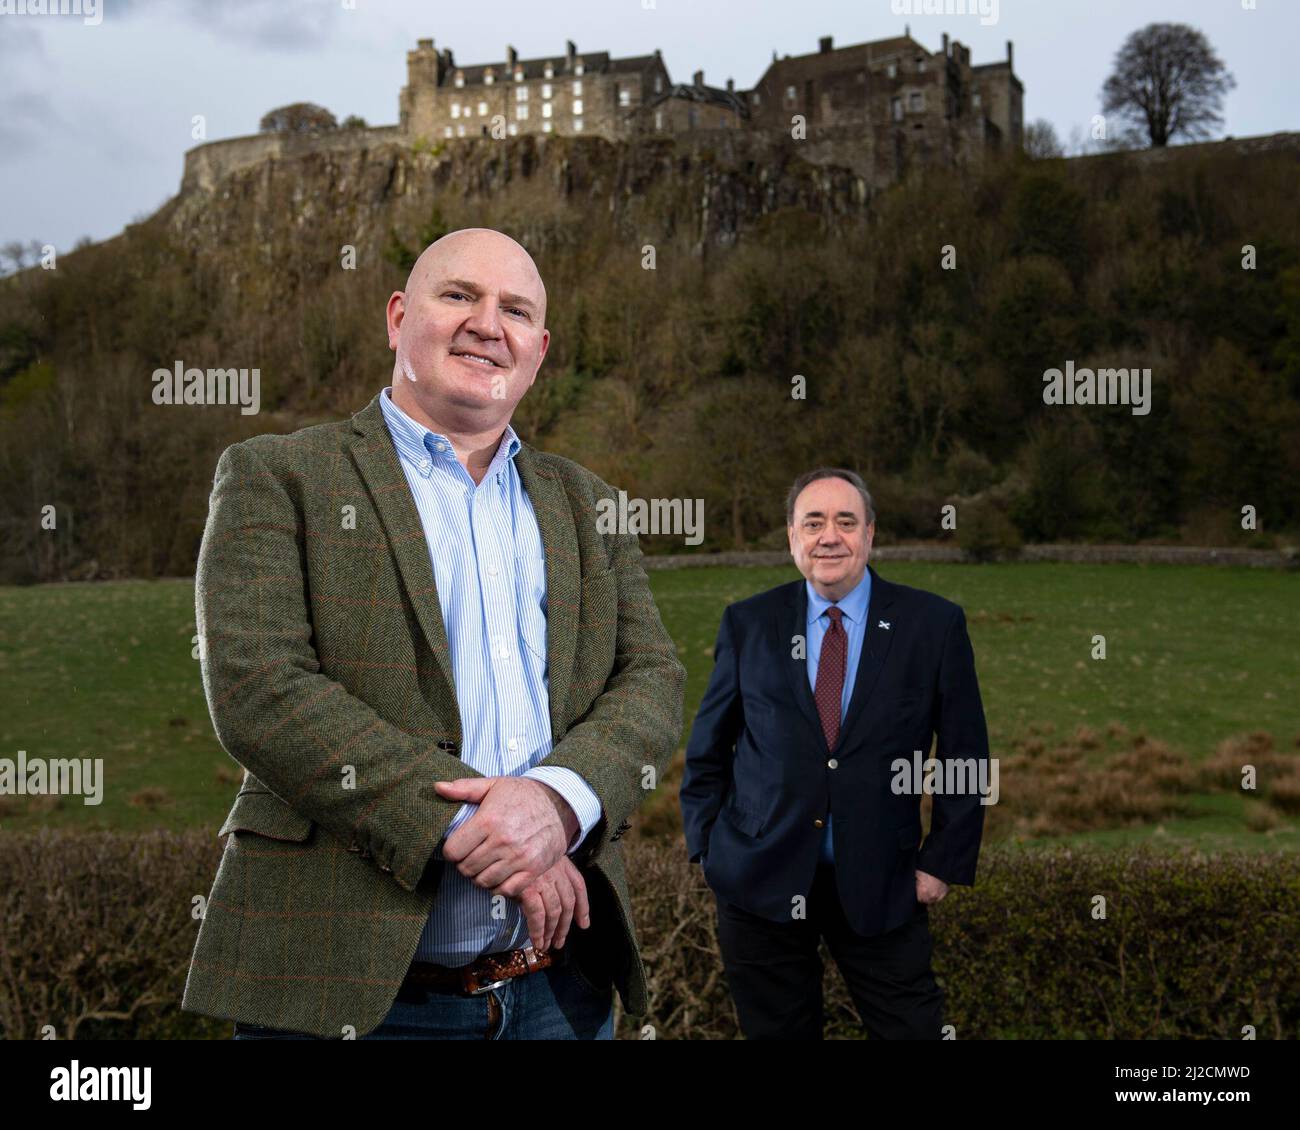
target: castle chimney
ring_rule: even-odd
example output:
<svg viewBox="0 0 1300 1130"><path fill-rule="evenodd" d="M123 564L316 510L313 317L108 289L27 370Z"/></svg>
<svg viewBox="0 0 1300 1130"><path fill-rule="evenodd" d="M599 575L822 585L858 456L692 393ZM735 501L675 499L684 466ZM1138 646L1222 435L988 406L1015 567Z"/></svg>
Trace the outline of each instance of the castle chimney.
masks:
<svg viewBox="0 0 1300 1130"><path fill-rule="evenodd" d="M1013 42L1009 39L1007 42L1007 62L1009 70L1013 70Z"/></svg>
<svg viewBox="0 0 1300 1130"><path fill-rule="evenodd" d="M699 70L693 73L693 84L697 90L702 90L704 85L704 74L703 70Z"/></svg>
<svg viewBox="0 0 1300 1130"><path fill-rule="evenodd" d="M819 39L819 53L829 53L832 49L833 36L824 36Z"/></svg>
<svg viewBox="0 0 1300 1130"><path fill-rule="evenodd" d="M733 78L729 77L726 81L726 89L728 93L734 93L734 82Z"/></svg>
<svg viewBox="0 0 1300 1130"><path fill-rule="evenodd" d="M949 35L946 32L942 34L942 49L945 57L949 57L950 49Z"/></svg>
<svg viewBox="0 0 1300 1130"><path fill-rule="evenodd" d="M513 72L517 64L518 57L516 49L513 46L507 45L507 66L513 78Z"/></svg>
<svg viewBox="0 0 1300 1130"><path fill-rule="evenodd" d="M435 41L431 38L417 39L417 49L432 49Z"/></svg>
<svg viewBox="0 0 1300 1130"><path fill-rule="evenodd" d="M571 71L573 70L576 52L576 44L571 40L566 40L566 70Z"/></svg>

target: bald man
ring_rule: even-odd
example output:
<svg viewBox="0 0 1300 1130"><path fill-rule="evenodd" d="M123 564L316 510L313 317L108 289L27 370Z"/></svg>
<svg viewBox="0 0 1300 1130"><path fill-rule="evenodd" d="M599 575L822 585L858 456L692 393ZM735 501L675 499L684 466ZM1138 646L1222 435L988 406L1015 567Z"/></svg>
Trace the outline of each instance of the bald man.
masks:
<svg viewBox="0 0 1300 1130"><path fill-rule="evenodd" d="M427 247L386 309L393 382L350 420L235 443L218 462L195 584L202 678L217 737L246 775L220 835L228 837L196 940L182 1008L235 1021L234 1038L610 1039L615 989L632 1016L649 1007L619 842L644 795L643 781L664 772L680 734L684 672L651 597L636 535L602 532L596 505L617 492L585 468L524 444L509 423L516 406L533 385L549 345L546 290L530 254L503 233L477 228L453 232Z"/></svg>

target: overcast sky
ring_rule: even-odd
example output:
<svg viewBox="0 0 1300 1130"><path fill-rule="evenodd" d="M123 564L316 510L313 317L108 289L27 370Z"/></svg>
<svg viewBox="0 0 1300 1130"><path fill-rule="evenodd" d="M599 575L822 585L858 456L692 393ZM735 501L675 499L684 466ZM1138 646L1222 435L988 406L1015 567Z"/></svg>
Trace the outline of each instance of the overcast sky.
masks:
<svg viewBox="0 0 1300 1130"><path fill-rule="evenodd" d="M194 114L205 115L209 141L254 133L264 111L292 101L317 101L341 118L355 112L374 125L396 123L407 50L429 37L464 64L501 60L509 43L525 58L563 53L566 38L582 49L626 56L661 50L673 80L687 82L698 68L711 84L750 88L777 52L795 55L816 51L819 36L832 35L837 47L897 35L909 23L913 37L936 51L944 31L971 46L973 64L1002 59L1007 38L1015 42L1015 70L1025 86L1025 120L1048 118L1064 142L1099 109L1099 89L1126 34L1152 21L1184 22L1202 30L1239 83L1227 97L1225 133L1242 137L1300 128L1300 0L1256 0L1256 10L1242 10L1251 0L884 0L582 0L441 4L408 0L101 0L102 18L97 25L75 16L0 13L0 242L38 240L66 251L82 235L102 240L153 211L178 190ZM921 11L946 8L976 14L926 15ZM0 11L23 7L25 0L0 0Z"/></svg>

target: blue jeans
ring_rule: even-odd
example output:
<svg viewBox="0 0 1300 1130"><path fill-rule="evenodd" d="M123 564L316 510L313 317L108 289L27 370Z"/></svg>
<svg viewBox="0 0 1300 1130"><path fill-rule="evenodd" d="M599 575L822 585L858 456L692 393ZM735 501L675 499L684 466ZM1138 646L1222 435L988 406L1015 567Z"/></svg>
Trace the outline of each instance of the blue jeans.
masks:
<svg viewBox="0 0 1300 1130"><path fill-rule="evenodd" d="M565 1040L613 1039L613 988L599 991L569 961L531 974L515 977L488 993L470 997L424 990L401 989L389 1013L377 1028L357 1039ZM237 1022L233 1039L316 1039L321 1037ZM500 1005L500 1021L489 1031L489 996L495 996Z"/></svg>

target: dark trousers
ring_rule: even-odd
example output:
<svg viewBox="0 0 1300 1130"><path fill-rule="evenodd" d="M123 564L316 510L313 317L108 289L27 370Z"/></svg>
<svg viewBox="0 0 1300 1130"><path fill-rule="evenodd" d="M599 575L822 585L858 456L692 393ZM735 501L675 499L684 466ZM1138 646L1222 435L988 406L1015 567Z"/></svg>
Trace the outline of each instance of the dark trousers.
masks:
<svg viewBox="0 0 1300 1130"><path fill-rule="evenodd" d="M715 896L718 908L718 936L726 977L746 1039L818 1040L823 1038L822 963L817 950L822 936L845 981L864 1026L872 1039L940 1039L944 996L931 971L932 942L928 921L928 908L922 903L911 921L882 935L867 938L855 933L845 920L836 889L834 868L821 864L808 899L805 919L777 923L751 914Z"/></svg>

